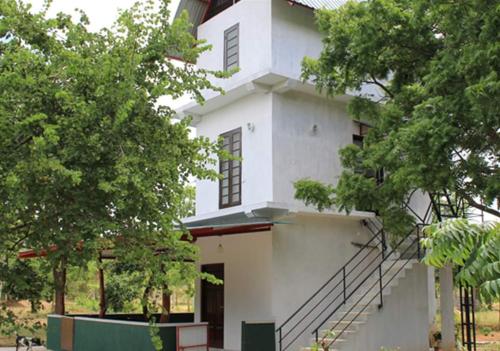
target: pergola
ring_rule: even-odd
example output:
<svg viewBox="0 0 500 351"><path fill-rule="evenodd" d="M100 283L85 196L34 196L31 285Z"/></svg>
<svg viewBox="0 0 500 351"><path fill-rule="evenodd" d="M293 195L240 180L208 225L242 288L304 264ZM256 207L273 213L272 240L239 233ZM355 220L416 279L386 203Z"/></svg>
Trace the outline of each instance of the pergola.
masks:
<svg viewBox="0 0 500 351"><path fill-rule="evenodd" d="M274 224L271 222L262 222L260 223L245 223L214 226L203 226L188 228L191 237L186 235L181 239L194 242L199 238L215 236L221 236L269 231ZM107 306L106 304L104 275L104 271L101 264L98 271L99 289L99 318L105 318ZM31 259L45 257L50 253L58 250L57 245L53 245L46 249L37 251L33 249L25 250L19 252L18 259ZM171 306L170 295L165 287L162 294L162 309L167 313L162 313L160 322L165 322L171 311ZM98 260L100 264L104 260L112 260L116 258L112 249L104 249L99 252ZM164 254L167 250L160 248L155 249L156 254ZM64 292L62 292L63 297L64 302Z"/></svg>

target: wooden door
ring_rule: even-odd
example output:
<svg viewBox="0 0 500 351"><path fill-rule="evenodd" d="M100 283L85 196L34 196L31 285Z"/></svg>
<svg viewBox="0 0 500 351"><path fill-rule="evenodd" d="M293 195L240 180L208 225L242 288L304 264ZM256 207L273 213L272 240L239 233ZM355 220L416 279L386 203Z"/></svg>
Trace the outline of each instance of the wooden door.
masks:
<svg viewBox="0 0 500 351"><path fill-rule="evenodd" d="M216 348L223 348L224 340L224 285L215 285L203 280L201 284L201 321L209 323L209 346ZM210 264L202 266L202 272L212 274L217 278L223 280L224 278L224 264Z"/></svg>

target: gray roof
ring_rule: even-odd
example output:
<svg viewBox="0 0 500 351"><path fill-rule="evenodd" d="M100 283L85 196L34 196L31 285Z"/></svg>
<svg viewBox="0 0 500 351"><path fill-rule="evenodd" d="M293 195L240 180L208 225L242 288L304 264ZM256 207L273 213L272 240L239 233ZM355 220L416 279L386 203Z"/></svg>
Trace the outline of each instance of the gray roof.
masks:
<svg viewBox="0 0 500 351"><path fill-rule="evenodd" d="M291 0L294 2L301 5L314 9L333 9L337 8L341 6L347 2L347 0Z"/></svg>

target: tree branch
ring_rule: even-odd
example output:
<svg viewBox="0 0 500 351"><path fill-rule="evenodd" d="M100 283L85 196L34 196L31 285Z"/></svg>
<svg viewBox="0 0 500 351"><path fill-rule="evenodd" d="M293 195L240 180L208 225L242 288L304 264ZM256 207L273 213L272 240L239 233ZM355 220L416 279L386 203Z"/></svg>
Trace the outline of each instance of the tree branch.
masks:
<svg viewBox="0 0 500 351"><path fill-rule="evenodd" d="M500 211L498 211L492 208L486 206L475 201L471 196L467 195L462 195L465 200L467 201L469 205L475 208L500 218Z"/></svg>
<svg viewBox="0 0 500 351"><path fill-rule="evenodd" d="M377 80L371 73L370 76L372 80L370 81L363 81L364 83L377 85L379 87L391 98L394 98L394 94L384 85Z"/></svg>

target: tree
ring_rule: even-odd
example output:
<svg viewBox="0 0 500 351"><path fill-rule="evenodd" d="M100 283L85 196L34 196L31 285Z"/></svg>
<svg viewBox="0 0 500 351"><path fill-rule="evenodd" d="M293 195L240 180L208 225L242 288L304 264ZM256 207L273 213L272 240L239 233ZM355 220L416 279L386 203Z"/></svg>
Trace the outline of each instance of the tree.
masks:
<svg viewBox="0 0 500 351"><path fill-rule="evenodd" d="M0 264L1 277L9 277L5 280L4 291L10 299L17 300L28 300L31 304L31 309L33 313L37 312L41 305L41 300L50 300L51 298L49 291L48 274L45 266L39 262L31 261L33 262L17 260L10 264Z"/></svg>
<svg viewBox="0 0 500 351"><path fill-rule="evenodd" d="M349 91L361 92L349 103L349 113L354 119L369 123L371 127L364 139L363 148L350 144L339 152L345 169L335 187L309 180L299 181L296 185L297 197L322 208L333 206L349 211L355 208L370 208L377 211L387 226L399 233L412 221L402 205L413 190L420 189L432 195L444 191L466 201L469 206L498 217L500 213L494 206L500 190L499 158L500 98L500 44L498 3L487 0L456 1L394 0L368 0L359 2L351 1L334 11L323 10L317 11L317 24L324 35L323 48L319 59L305 58L303 64L303 78L312 80L318 88L330 95L344 94ZM380 169L384 170L384 182L378 182L369 175ZM361 93L363 86L374 86L380 94Z"/></svg>
<svg viewBox="0 0 500 351"><path fill-rule="evenodd" d="M484 300L500 300L500 223L494 223L480 224L472 223L465 219L454 219L432 225L425 228L426 238L421 240L423 247L427 249L423 262L440 269L449 264L458 267L455 282L464 285L478 288Z"/></svg>
<svg viewBox="0 0 500 351"><path fill-rule="evenodd" d="M88 20L84 12L76 22L71 16L60 13L54 18L47 18L48 0L44 11L36 13L19 0L0 0L0 158L0 254L5 262L13 262L20 248L33 248L46 255L53 273L56 296L56 313L63 314L67 266L85 266L89 260L97 260L99 249L112 248L119 262L133 262L139 265L152 288L160 288L168 284L169 270L182 271L187 280L198 274L192 262L197 256L196 247L186 240L180 221L186 211L186 200L192 192L188 186L190 177L215 180L219 175L206 167L214 163L220 149L219 145L201 137L190 138L189 120L173 121L174 111L159 100L165 96L175 99L186 94L193 96L198 102L203 102L202 90L215 89L208 80L211 75L222 77L221 73L198 69L189 64L210 47L190 35L187 12L170 24L167 0L155 4L153 0L143 1L122 12L112 28L94 32L88 30ZM184 57L186 63L176 65L168 56Z"/></svg>

